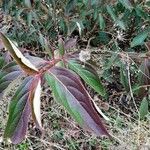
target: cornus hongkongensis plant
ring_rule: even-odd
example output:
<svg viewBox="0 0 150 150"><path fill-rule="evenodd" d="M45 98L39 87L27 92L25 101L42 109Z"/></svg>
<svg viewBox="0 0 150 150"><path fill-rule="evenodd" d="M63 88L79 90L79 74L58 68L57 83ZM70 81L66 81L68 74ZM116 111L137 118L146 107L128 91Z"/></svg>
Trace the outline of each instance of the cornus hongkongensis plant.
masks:
<svg viewBox="0 0 150 150"><path fill-rule="evenodd" d="M86 62L81 62L79 59L79 53L65 53L64 46L65 48L65 44L61 38L59 41L58 55L56 57L52 52L52 58L48 61L41 58L31 56L27 58L23 56L21 52L13 42L3 34L1 32L0 36L4 46L8 50L14 61L9 62L5 60L5 57L0 57L0 94L2 95L4 91L13 80L17 79L19 75L24 75L22 82L14 93L10 102L9 107L9 115L4 134L4 139L9 139L12 143L16 144L22 141L26 134L27 129L30 116L32 117L36 125L40 129L42 129L41 115L40 108L41 103L40 98L42 86L45 82L50 86L54 97L68 112L79 124L83 128L94 133L98 136L105 135L110 137L110 136L106 129L101 120L101 116L108 121L108 119L96 105L88 93L85 87L81 81L84 81L90 86L99 94L102 96L106 95L105 89L103 87L96 72L91 65ZM84 63L84 65L81 64Z"/></svg>

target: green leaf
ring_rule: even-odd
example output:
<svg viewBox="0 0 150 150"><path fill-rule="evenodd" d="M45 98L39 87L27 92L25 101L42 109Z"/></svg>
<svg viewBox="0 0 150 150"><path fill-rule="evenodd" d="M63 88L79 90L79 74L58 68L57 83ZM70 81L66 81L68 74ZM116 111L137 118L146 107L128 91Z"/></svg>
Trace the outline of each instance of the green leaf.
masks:
<svg viewBox="0 0 150 150"><path fill-rule="evenodd" d="M39 41L42 47L43 48L44 48L46 52L47 52L51 59L53 56L53 54L51 53L53 53L51 49L49 47L48 41L46 39L40 32L39 35Z"/></svg>
<svg viewBox="0 0 150 150"><path fill-rule="evenodd" d="M130 45L132 46L130 47L133 47L144 44L144 40L146 39L148 35L150 30L146 30L140 33L135 37L133 39Z"/></svg>
<svg viewBox="0 0 150 150"><path fill-rule="evenodd" d="M2 69L3 65L4 67L5 61L3 57L0 57L0 69Z"/></svg>
<svg viewBox="0 0 150 150"><path fill-rule="evenodd" d="M140 118L143 119L144 119L144 118L148 113L148 101L146 97L144 97L140 105L139 111L140 115Z"/></svg>
<svg viewBox="0 0 150 150"><path fill-rule="evenodd" d="M33 17L32 12L31 10L27 15L27 20L28 26L31 26Z"/></svg>
<svg viewBox="0 0 150 150"><path fill-rule="evenodd" d="M129 92L129 87L128 80L128 76L127 71L125 65L122 64L120 70L120 80L126 91Z"/></svg>
<svg viewBox="0 0 150 150"><path fill-rule="evenodd" d="M112 6L107 5L106 9L107 7L107 11L113 20L116 21L117 18L113 10Z"/></svg>
<svg viewBox="0 0 150 150"><path fill-rule="evenodd" d="M60 37L58 41L58 45L59 51L60 56L63 56L65 52L64 45L65 44L62 38Z"/></svg>
<svg viewBox="0 0 150 150"><path fill-rule="evenodd" d="M24 0L24 5L29 8L31 8L32 7L31 2L30 0Z"/></svg>
<svg viewBox="0 0 150 150"><path fill-rule="evenodd" d="M114 11L113 10L112 6L107 5L106 9L107 7L107 11L117 26L118 26L122 29L125 30L125 25L123 21L118 18L117 17Z"/></svg>
<svg viewBox="0 0 150 150"><path fill-rule="evenodd" d="M99 136L104 135L110 136L109 135L107 131L103 125L100 118L99 113L101 114L101 111L97 110L98 107L96 107L91 98L82 84L79 77L73 72L67 69L59 67L53 67L45 74L45 78L48 83L51 87L55 98L59 103L63 105L70 114L80 125L82 127L90 131L94 132L94 133Z"/></svg>
<svg viewBox="0 0 150 150"><path fill-rule="evenodd" d="M105 22L103 17L101 13L99 15L99 23L100 29L104 30L105 26Z"/></svg>
<svg viewBox="0 0 150 150"><path fill-rule="evenodd" d="M65 8L65 12L68 16L71 10L72 11L75 7L77 0L68 0L66 5Z"/></svg>
<svg viewBox="0 0 150 150"><path fill-rule="evenodd" d="M129 0L119 0L120 3L127 9L132 10L133 7L132 6Z"/></svg>
<svg viewBox="0 0 150 150"><path fill-rule="evenodd" d="M149 8L150 6L150 1L147 1L146 4Z"/></svg>
<svg viewBox="0 0 150 150"><path fill-rule="evenodd" d="M116 20L116 25L118 26L123 30L127 29L126 28L126 27L123 21L121 20Z"/></svg>
<svg viewBox="0 0 150 150"><path fill-rule="evenodd" d="M83 80L97 92L102 96L106 96L106 92L105 89L101 83L100 79L99 79L98 75L94 69L91 65L87 64L84 66L82 66L79 62L71 60L68 63L68 67L77 73Z"/></svg>

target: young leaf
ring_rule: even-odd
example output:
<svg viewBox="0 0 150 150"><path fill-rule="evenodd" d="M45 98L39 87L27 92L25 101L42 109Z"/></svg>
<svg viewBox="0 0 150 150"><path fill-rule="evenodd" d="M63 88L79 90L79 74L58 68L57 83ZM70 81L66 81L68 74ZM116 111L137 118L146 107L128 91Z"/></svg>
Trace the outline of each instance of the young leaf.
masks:
<svg viewBox="0 0 150 150"><path fill-rule="evenodd" d="M140 105L139 111L140 113L140 118L143 119L144 119L144 118L148 113L148 101L146 97L144 97Z"/></svg>
<svg viewBox="0 0 150 150"><path fill-rule="evenodd" d="M45 74L45 78L50 86L51 86L56 100L66 108L67 110L75 119L80 125L80 126L93 132L98 136L105 135L109 136L108 132L107 131L102 123L98 112L94 106L94 105L91 98L85 89L80 80L78 76L72 72L64 68L57 67L53 67Z"/></svg>
<svg viewBox="0 0 150 150"><path fill-rule="evenodd" d="M68 61L68 67L74 71L89 85L97 92L102 96L105 96L106 94L106 92L102 84L101 83L100 79L99 79L98 75L95 70L91 65L87 64L84 65L86 66L82 66L78 61L69 60L71 61Z"/></svg>
<svg viewBox="0 0 150 150"><path fill-rule="evenodd" d="M1 33L0 33L2 41L3 41L4 45L6 48L11 54L17 63L26 73L30 74L34 74L38 72L38 69L27 59L26 59L20 51L13 42L9 41L11 40L9 39Z"/></svg>
<svg viewBox="0 0 150 150"><path fill-rule="evenodd" d="M145 39L146 39L149 33L148 30L146 30L140 33L135 37L133 39L131 43L131 47L133 47L143 44Z"/></svg>
<svg viewBox="0 0 150 150"><path fill-rule="evenodd" d="M32 79L33 78L29 77L24 80L24 81L18 89L12 99L9 106L9 116L5 130L4 134L4 138L10 138L12 142L12 143L16 144L22 141L26 133L27 127L28 125L29 115L30 117L29 94L30 96L29 92L32 81Z"/></svg>

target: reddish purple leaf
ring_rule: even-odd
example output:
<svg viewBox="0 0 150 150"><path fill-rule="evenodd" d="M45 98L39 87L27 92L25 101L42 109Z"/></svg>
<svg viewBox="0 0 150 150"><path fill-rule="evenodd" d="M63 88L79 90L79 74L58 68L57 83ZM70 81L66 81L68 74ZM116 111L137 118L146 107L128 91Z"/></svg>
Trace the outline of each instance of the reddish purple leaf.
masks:
<svg viewBox="0 0 150 150"><path fill-rule="evenodd" d="M64 48L65 50L70 49L75 47L77 43L77 37L73 38L71 38L65 41Z"/></svg>
<svg viewBox="0 0 150 150"><path fill-rule="evenodd" d="M45 75L46 80L47 80L49 85L51 86L55 97L57 101L63 105L68 111L76 120L80 125L82 127L93 132L98 136L105 135L109 136L108 132L107 131L101 121L100 115L98 114L97 110L92 101L92 99L88 93L87 92L80 80L80 78L75 74L67 69L58 67L52 67Z"/></svg>
<svg viewBox="0 0 150 150"><path fill-rule="evenodd" d="M19 76L23 74L23 73L19 66L15 64L17 63L14 62L10 62L9 64L3 65L2 69L0 71L0 94L7 88L9 84Z"/></svg>
<svg viewBox="0 0 150 150"><path fill-rule="evenodd" d="M13 97L10 103L9 108L9 116L5 130L4 137L5 138L10 138L13 144L17 144L21 142L24 138L25 137L28 125L28 121L31 113L31 111L32 108L34 108L34 110L32 110L34 113L35 117L39 124L40 121L38 120L41 119L36 117L39 116L39 109L35 108L35 104L34 105L34 107L32 107L31 106L33 102L34 104L35 99L33 98L36 97L39 101L39 98L35 96L39 95L37 94L33 94L38 92L36 86L39 85L39 77L31 78L33 77L27 77L19 87ZM38 113L36 115L35 113ZM40 98L40 95L39 96Z"/></svg>

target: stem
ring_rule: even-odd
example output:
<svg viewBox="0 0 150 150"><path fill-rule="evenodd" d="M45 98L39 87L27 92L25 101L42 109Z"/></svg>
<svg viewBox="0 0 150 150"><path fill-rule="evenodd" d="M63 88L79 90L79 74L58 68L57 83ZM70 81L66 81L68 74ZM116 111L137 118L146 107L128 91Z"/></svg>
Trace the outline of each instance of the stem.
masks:
<svg viewBox="0 0 150 150"><path fill-rule="evenodd" d="M40 69L39 74L43 74L44 73L56 64L60 61L64 59L63 58L59 58L55 59L56 58L52 59L52 60L47 62L47 65L43 68Z"/></svg>

